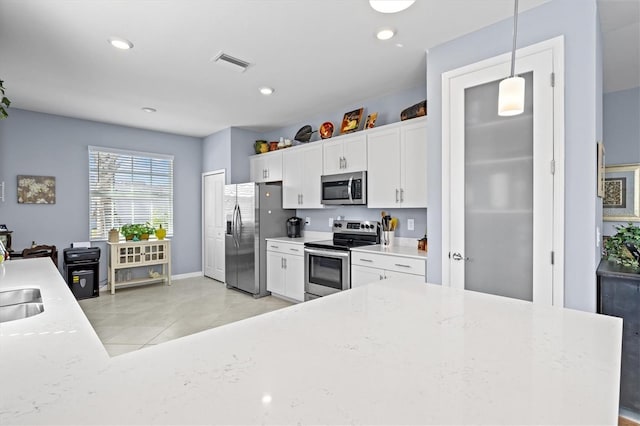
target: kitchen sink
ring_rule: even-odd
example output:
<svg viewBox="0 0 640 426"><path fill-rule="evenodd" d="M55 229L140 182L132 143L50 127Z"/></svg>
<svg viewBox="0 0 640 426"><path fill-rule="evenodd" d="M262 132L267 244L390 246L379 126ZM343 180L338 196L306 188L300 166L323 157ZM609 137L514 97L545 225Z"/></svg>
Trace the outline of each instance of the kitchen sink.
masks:
<svg viewBox="0 0 640 426"><path fill-rule="evenodd" d="M22 289L4 291L0 292L0 307L2 306L13 305L31 302L42 302L41 294L39 289L35 288L26 288Z"/></svg>
<svg viewBox="0 0 640 426"><path fill-rule="evenodd" d="M36 288L26 288L24 289L12 290L0 292L0 322L12 321L29 317L42 313L44 309L40 290Z"/></svg>
<svg viewBox="0 0 640 426"><path fill-rule="evenodd" d="M0 323L5 322L17 320L26 318L42 313L44 309L43 303L31 302L29 303L24 303L12 305L0 306Z"/></svg>

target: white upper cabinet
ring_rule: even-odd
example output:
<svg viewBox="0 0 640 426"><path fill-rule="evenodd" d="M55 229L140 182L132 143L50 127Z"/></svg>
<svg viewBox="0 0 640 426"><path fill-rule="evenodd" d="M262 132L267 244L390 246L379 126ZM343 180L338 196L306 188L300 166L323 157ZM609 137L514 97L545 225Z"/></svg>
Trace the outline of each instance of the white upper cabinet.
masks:
<svg viewBox="0 0 640 426"><path fill-rule="evenodd" d="M321 199L321 185L320 180L322 173L322 159L323 155L322 144L316 143L311 144L288 149L283 152L283 208L322 208Z"/></svg>
<svg viewBox="0 0 640 426"><path fill-rule="evenodd" d="M281 181L283 177L282 170L282 151L275 151L252 156L250 158L250 180L253 182L264 182Z"/></svg>
<svg viewBox="0 0 640 426"><path fill-rule="evenodd" d="M427 207L427 148L426 119L413 119L417 121L396 125L392 125L370 130L367 136L368 208L388 208L392 207L415 208Z"/></svg>
<svg viewBox="0 0 640 426"><path fill-rule="evenodd" d="M323 145L324 157L323 174L327 175L367 170L367 140L365 134L355 134L357 135L340 136L333 140L324 140Z"/></svg>

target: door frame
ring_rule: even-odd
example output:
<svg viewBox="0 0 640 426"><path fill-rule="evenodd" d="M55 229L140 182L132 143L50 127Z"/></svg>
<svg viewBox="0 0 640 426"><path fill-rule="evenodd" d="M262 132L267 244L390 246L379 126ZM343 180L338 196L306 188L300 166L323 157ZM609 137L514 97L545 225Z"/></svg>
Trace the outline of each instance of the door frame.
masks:
<svg viewBox="0 0 640 426"><path fill-rule="evenodd" d="M560 36L524 47L516 51L516 59L550 50L552 55L554 77L553 106L553 133L554 137L553 146L554 164L553 193L553 226L552 233L554 264L553 263L552 305L559 307L564 307L564 209L565 154L564 103L564 36ZM451 87L451 80L462 75L498 65L503 65L505 70L505 79L509 74L511 52L503 54L443 73L441 78L442 84L442 227L442 286L450 286L450 263L449 254L451 250L450 243L450 205L451 117L450 105Z"/></svg>
<svg viewBox="0 0 640 426"><path fill-rule="evenodd" d="M209 172L205 172L201 174L201 274L204 278L205 274L205 270L206 254L205 247L206 243L205 214L205 178L208 176L221 174L226 185L226 169L219 169ZM222 202L224 203L224 199Z"/></svg>

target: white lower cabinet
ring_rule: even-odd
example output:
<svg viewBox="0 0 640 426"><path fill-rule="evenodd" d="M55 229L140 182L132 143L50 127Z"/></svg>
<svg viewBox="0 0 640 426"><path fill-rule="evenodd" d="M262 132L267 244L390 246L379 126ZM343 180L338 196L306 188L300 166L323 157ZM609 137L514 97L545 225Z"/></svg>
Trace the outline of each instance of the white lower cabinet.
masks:
<svg viewBox="0 0 640 426"><path fill-rule="evenodd" d="M301 303L304 299L304 253L303 245L276 241L267 241L267 290L275 294Z"/></svg>
<svg viewBox="0 0 640 426"><path fill-rule="evenodd" d="M377 281L386 279L401 278L408 281L425 282L425 260L421 259L391 255L380 254L372 253L373 254L352 251L351 265L351 287L354 288L368 284Z"/></svg>

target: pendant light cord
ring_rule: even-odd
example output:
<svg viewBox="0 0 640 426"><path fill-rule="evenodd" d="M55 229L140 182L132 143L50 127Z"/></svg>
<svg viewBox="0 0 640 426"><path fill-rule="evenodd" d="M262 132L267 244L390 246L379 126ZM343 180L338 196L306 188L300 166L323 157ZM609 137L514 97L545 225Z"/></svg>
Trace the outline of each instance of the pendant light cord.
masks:
<svg viewBox="0 0 640 426"><path fill-rule="evenodd" d="M518 6L518 0L515 0L514 11L514 21L513 38L513 42L511 62L511 73L510 77L514 77L515 63L516 42L517 32L517 28Z"/></svg>

